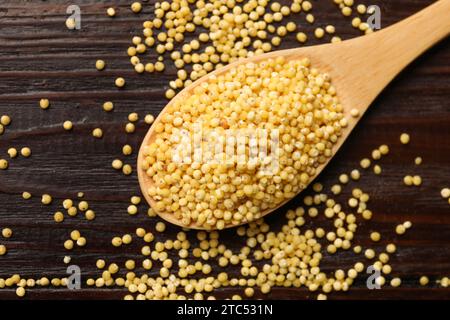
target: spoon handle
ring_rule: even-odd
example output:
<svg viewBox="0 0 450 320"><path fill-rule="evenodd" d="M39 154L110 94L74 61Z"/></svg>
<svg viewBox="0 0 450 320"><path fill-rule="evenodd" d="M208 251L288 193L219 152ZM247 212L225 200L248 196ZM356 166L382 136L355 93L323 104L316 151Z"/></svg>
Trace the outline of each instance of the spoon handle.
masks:
<svg viewBox="0 0 450 320"><path fill-rule="evenodd" d="M339 72L346 72L347 83L353 83L355 89L354 94L361 106L369 106L372 102L391 80L416 58L429 48L450 34L450 0L439 0L421 11L389 27L365 36L342 42L339 49L346 61L338 65ZM354 70L361 67L362 72L348 72ZM350 56L349 51L353 52Z"/></svg>

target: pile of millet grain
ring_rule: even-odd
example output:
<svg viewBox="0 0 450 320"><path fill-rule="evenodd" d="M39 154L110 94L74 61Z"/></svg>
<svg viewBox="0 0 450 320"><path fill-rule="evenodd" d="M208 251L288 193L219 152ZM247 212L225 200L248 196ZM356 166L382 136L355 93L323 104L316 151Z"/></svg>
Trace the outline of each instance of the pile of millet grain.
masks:
<svg viewBox="0 0 450 320"><path fill-rule="evenodd" d="M415 155L400 174L389 169L389 159L395 159L414 144L414 135L410 138L403 135L391 147L378 140L350 163L344 163L338 158L328 171L325 184L315 183L289 204L273 213L266 221L258 220L246 226L219 232L189 232L165 224L144 202L137 188L135 160L140 140L157 113L148 113L148 94L132 85L134 81L142 85L144 74L137 78L129 72L116 72L110 57L92 57L88 64L96 79L108 79L110 87L92 109L83 94L55 94L47 90L26 107L38 109L38 118L20 119L7 109L1 117L0 134L1 148L0 175L6 183L1 185L2 196L10 199L2 209L21 219L1 220L0 262L9 272L0 275L0 289L21 297L33 297L48 288L64 288L67 284L65 270L68 265L79 265L83 273L83 290L73 294L89 296L94 288L124 288L118 293L110 293L118 298L133 299L161 299L266 298L268 293L281 291L283 287L306 287L313 298L326 299L350 290L355 281L365 283L367 266L372 265L382 273L375 284L395 287L402 286L402 272L395 264L401 265L401 242L414 234L414 220L407 213L385 216L383 205L383 183L394 183L406 193L411 191L406 186L421 188L421 154ZM273 11L272 18L281 16L283 22L270 27L270 22L256 24L256 39L244 40L237 46L250 46L246 51L234 50L221 43L211 44L213 48L194 56L198 44L193 34L206 45L210 39L195 30L189 31L189 42L174 55L168 40L155 29L150 36L148 13L158 9L171 10L163 3L156 9L145 3L105 10L97 16L107 15L108 25L120 24L122 17L140 13L144 35L136 34L120 59L129 59L137 73L167 72L176 76L163 91L164 84L159 82L158 92L170 99L178 89L218 66L233 61L236 55L247 56L273 50L287 33L300 44L315 38L312 43L340 40L337 28L314 17L314 2L295 1L288 7L262 1L258 4ZM366 10L354 1L330 1L344 21L364 33L371 33L359 20ZM418 269L416 279L407 278L407 285L448 285L448 278L434 274L429 278ZM25 130L15 131L14 124L36 128L37 119L42 136L57 136L51 145L39 144L28 136ZM234 7L248 2L226 1L240 34L254 33L253 26L242 28L239 21L246 18ZM25 251L28 258L39 263L19 263L13 258ZM440 185L435 198L448 198L447 189ZM131 95L142 94L139 104L130 103ZM80 31L66 29L65 36L69 37ZM60 27L72 29L73 21L67 21ZM152 50L164 55L152 60ZM213 41L222 41L213 29ZM121 118L121 126L111 119ZM299 5L305 13L296 12ZM57 174L57 170L66 171L64 175ZM43 249L48 259L39 254ZM174 73L172 63L179 69ZM156 40L164 43L164 50ZM34 181L35 174L42 181ZM145 48L141 44L153 44Z"/></svg>

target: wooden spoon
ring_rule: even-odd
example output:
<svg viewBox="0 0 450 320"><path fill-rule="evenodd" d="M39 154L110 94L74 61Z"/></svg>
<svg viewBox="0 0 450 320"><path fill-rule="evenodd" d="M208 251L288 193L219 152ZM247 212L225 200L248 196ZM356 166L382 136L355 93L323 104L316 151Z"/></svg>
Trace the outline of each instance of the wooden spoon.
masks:
<svg viewBox="0 0 450 320"><path fill-rule="evenodd" d="M251 62L258 62L271 58L283 56L288 60L309 58L313 67L330 75L333 83L337 90L337 94L345 110L344 113L349 121L348 127L343 129L343 133L333 148L333 156L337 152L360 118L354 118L349 115L350 109L357 109L362 116L373 101L392 79L412 61L426 50L439 41L450 34L450 0L440 0L412 16L392 26L365 36L334 44L328 44L276 51L237 61L211 73L217 75L225 73L240 64ZM138 157L138 174L141 190L148 203L153 207L156 202L147 192L148 188L153 185L153 181L149 178L141 167L143 159L143 147L148 145L154 141L157 135L153 130L154 124L149 130L143 141ZM155 121L160 121L161 117L174 100L190 93L195 87L208 80L208 74L183 90L171 100ZM179 226L186 227L170 213L158 213L162 218ZM316 174L311 181L325 168L330 159L316 169ZM288 200L276 207L262 212L263 217L283 205ZM188 228L197 229L205 229L192 223ZM226 225L226 227L233 227L236 225Z"/></svg>

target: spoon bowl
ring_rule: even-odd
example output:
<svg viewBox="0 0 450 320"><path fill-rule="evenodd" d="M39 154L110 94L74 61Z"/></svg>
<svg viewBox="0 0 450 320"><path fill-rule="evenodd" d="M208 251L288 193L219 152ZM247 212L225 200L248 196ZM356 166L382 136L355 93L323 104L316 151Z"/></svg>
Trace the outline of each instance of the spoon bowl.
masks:
<svg viewBox="0 0 450 320"><path fill-rule="evenodd" d="M307 58L311 61L311 66L323 73L329 74L336 89L338 97L344 108L343 112L348 121L348 126L342 130L342 134L332 148L332 156L316 168L316 174L309 181L313 181L322 171L337 152L372 102L397 74L401 72L408 64L433 45L450 34L450 20L448 16L450 9L450 0L440 0L412 16L388 28L360 37L338 43L283 50L276 51L240 60L218 69L199 79L184 89L173 98L162 111L156 119L154 124L159 122L162 116L175 100L190 95L195 88L208 80L211 75L220 75L239 65L251 62L256 63L273 58L284 57L286 61ZM156 202L148 193L147 189L155 184L140 166L144 158L143 148L155 141L157 134L153 126L149 130L144 139L138 157L138 177L142 193L149 204L154 207ZM202 229L213 230L192 223L188 226L183 225L172 213L156 212L165 220L176 225L193 229ZM290 198L276 207L261 212L261 216L265 216L290 200ZM359 111L359 117L351 117L350 112L353 108ZM225 225L225 228L234 227L248 222Z"/></svg>

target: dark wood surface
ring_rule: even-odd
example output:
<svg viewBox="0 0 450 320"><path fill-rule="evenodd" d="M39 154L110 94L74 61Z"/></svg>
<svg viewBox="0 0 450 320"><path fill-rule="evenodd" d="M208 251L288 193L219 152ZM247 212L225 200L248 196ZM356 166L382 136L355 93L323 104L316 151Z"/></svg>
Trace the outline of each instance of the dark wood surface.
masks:
<svg viewBox="0 0 450 320"><path fill-rule="evenodd" d="M153 231L156 220L143 214L147 206L142 205L137 216L129 216L126 212L130 196L139 193L136 174L126 177L111 169L111 160L121 156L122 145L128 143L137 149L148 127L140 120L136 133L126 136L123 128L129 113L135 111L143 118L146 113L158 114L165 104L164 91L176 70L171 66L162 74L138 75L132 70L125 52L133 34L139 34L142 21L152 15L153 7L146 2L140 16L129 11L130 1L114 1L119 9L117 18L110 19L104 14L111 1L80 0L62 1L30 1L2 0L0 4L0 114L9 114L14 121L0 138L0 158L7 157L6 150L10 147L31 146L33 157L13 159L8 170L0 172L0 228L7 226L14 230L13 238L0 241L8 246L8 254L0 258L0 278L18 273L25 277L65 276L63 257L67 254L62 245L71 230L78 228L88 238L88 246L70 253L73 263L82 267L83 279L100 274L95 269L96 258L122 262L131 258L141 261L139 241L119 249L110 246L110 239L117 234L132 233L138 225ZM398 252L391 256L392 276L401 276L403 283L400 288L385 287L381 290L367 290L362 276L348 292L330 294L329 299L450 299L450 289L440 288L434 283L439 277L450 276L450 206L440 195L440 189L450 184L450 42L447 38L407 68L376 100L336 157L319 178L327 188L336 182L338 175L357 167L360 159L369 155L372 149L384 143L389 144L392 153L381 161L383 172L379 177L369 172L358 183L352 184L370 193L374 219L369 222L360 222L355 243L380 249L390 242L397 244ZM26 298L39 299L51 298L60 299L82 298L95 299L123 298L126 289L94 289L85 287L79 291L39 288L28 290ZM350 25L350 19L342 16L333 3L329 1L314 1L315 26L331 23L336 26L337 34L346 39L359 35ZM374 0L382 9L382 26L386 27L418 11L434 1L428 0ZM57 224L52 219L53 213L61 208L61 200L75 196L81 190L97 214L95 221L89 222L79 216ZM327 272L340 268L347 268L363 258L350 252L341 252L332 256L326 255L320 267ZM82 11L82 28L78 31L70 31L64 26L68 4L79 4ZM270 298L302 299L316 297L303 289L274 288ZM237 249L243 244L232 229L223 233L220 238L228 247ZM424 180L421 187L404 187L402 177L407 174L420 174ZM404 236L395 236L394 225L410 219L414 225ZM311 36L313 28L304 21L304 14L292 16L310 36L309 44L320 43ZM239 288L218 289L215 295L221 299L242 292ZM283 220L284 207L267 219L276 228ZM383 239L379 244L372 245L367 234L373 230L381 231ZM112 114L102 112L101 105L106 100L114 100L116 108ZM115 77L121 75L127 79L126 89L118 90L113 84ZM49 192L55 199L51 206L40 205L40 196ZM405 147L399 143L399 136L403 131L411 133L411 143ZM99 57L107 61L107 69L102 72L95 71L94 64ZM51 109L44 111L37 106L41 97L50 98ZM92 139L91 132L96 126L104 129L104 139ZM0 299L16 298L13 289L0 289ZM171 226L158 239L173 238L179 228ZM432 283L424 289L418 285L418 277L428 275ZM73 132L65 132L61 127L64 120L72 120L75 125ZM291 34L283 43L284 48L298 46ZM22 191L30 191L35 196L27 202L21 198ZM424 164L418 167L413 164L415 156L423 156ZM135 167L136 154L124 160ZM323 225L323 220L308 221L308 226ZM300 203L300 196L287 205L292 207ZM351 186L338 199L344 202ZM238 275L238 268L229 268L230 274ZM147 57L154 60L156 55L150 52ZM155 268L150 274L158 274Z"/></svg>

